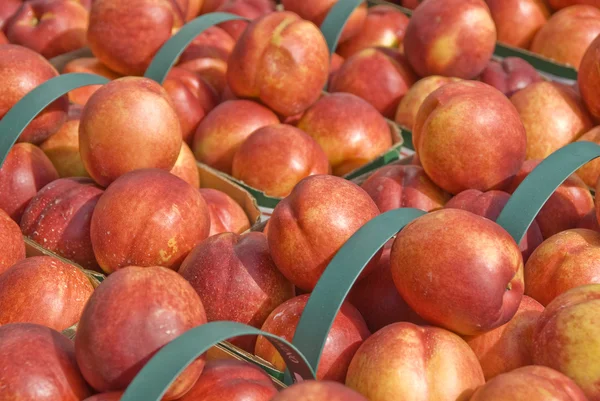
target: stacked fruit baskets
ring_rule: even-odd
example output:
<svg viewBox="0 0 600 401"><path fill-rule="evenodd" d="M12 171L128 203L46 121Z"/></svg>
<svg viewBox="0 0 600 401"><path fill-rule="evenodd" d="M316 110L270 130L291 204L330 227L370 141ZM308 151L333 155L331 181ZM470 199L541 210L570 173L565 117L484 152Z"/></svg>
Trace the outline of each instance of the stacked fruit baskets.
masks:
<svg viewBox="0 0 600 401"><path fill-rule="evenodd" d="M600 97L600 3L594 0L434 0L389 2L372 0L115 0L4 0L0 5L0 49L0 400L95 401L383 401L413 399L437 401L600 401L600 207L593 198L600 176Z"/></svg>

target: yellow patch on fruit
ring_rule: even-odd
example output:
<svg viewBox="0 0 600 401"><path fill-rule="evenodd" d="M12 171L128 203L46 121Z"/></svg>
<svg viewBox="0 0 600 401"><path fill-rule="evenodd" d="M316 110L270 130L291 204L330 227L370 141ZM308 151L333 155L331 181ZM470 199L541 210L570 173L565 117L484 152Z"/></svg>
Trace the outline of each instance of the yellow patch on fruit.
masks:
<svg viewBox="0 0 600 401"><path fill-rule="evenodd" d="M48 20L51 19L55 18L55 14L50 12L46 12L48 13L45 13L41 16L40 21Z"/></svg>
<svg viewBox="0 0 600 401"><path fill-rule="evenodd" d="M295 18L285 18L273 31L271 39L271 43L275 45L276 46L280 46L282 41L282 37L281 35L283 31L285 28L296 20Z"/></svg>
<svg viewBox="0 0 600 401"><path fill-rule="evenodd" d="M173 254L177 253L178 249L177 243L175 238L174 237L170 239L169 239L167 244L168 248L167 252L163 249L159 250L159 254L163 262L167 262L172 258Z"/></svg>
<svg viewBox="0 0 600 401"><path fill-rule="evenodd" d="M441 37L432 43L428 64L436 64L436 69L445 68L448 64L452 63L455 57L460 51L458 48L457 41L458 31L453 32L455 33L448 34Z"/></svg>
<svg viewBox="0 0 600 401"><path fill-rule="evenodd" d="M600 377L600 329L597 319L600 315L600 299L582 303L560 313L557 328L561 335L563 348L560 353L569 356L564 359L564 365L560 367L560 371L573 379L589 396L591 392L597 392L595 385Z"/></svg>

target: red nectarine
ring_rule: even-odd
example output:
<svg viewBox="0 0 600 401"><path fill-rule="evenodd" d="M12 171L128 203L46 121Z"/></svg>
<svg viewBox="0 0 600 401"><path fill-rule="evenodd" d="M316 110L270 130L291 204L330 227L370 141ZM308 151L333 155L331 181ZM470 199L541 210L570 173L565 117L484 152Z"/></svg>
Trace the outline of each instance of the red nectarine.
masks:
<svg viewBox="0 0 600 401"><path fill-rule="evenodd" d="M260 328L273 310L285 301L294 296L294 287L279 271L271 258L266 237L263 233L253 232L241 235L232 233L218 234L207 239L194 248L186 258L179 269L179 273L190 282L202 300L206 311L208 321L234 321ZM238 338L231 342L251 353L254 349L255 337L246 336Z"/></svg>
<svg viewBox="0 0 600 401"><path fill-rule="evenodd" d="M316 374L318 380L330 380L344 383L346 373L351 360L359 346L369 337L370 333L363 318L355 307L345 301L338 313L328 334ZM310 294L304 294L291 299L285 302L272 311L262 327L262 330L276 335L289 341L292 340L302 313L309 299ZM270 362L279 370L283 370L285 366L282 358L269 341L260 335L256 343L255 354L260 357Z"/></svg>
<svg viewBox="0 0 600 401"><path fill-rule="evenodd" d="M120 390L124 390L153 354L170 341L187 331L206 322L206 317L201 300L188 282L175 272L161 267L139 267L131 266L113 273L96 289L86 306L79 322L75 339L75 351L78 364L85 379L95 389L102 392ZM204 365L204 358L201 357L188 366L170 387L165 395L164 400L172 400L180 397L190 390L200 375ZM118 342L114 338L115 334L119 336Z"/></svg>
<svg viewBox="0 0 600 401"><path fill-rule="evenodd" d="M190 251L208 235L210 228L210 219L207 205L198 190L179 178L165 171L156 169L142 169L125 174L114 182L99 199L92 217L91 228L91 238L95 256L101 268L108 273L129 265L146 266L162 266L177 269Z"/></svg>
<svg viewBox="0 0 600 401"><path fill-rule="evenodd" d="M423 318L429 322L463 335L475 335L491 330L508 322L516 313L524 291L523 278L523 260L517 245L512 237L500 226L488 219L463 210L446 208L427 214L409 223L397 236L393 244L390 258L393 280L404 300Z"/></svg>
<svg viewBox="0 0 600 401"><path fill-rule="evenodd" d="M25 259L17 263L0 275L0 325L22 322L39 324L60 331L67 329L79 321L83 309L94 289L89 279L81 270L76 267L49 256L39 256Z"/></svg>
<svg viewBox="0 0 600 401"><path fill-rule="evenodd" d="M341 178L328 175L317 175L308 177L299 182L288 197L284 198L275 208L269 221L268 240L273 260L283 274L298 287L306 291L312 290L330 261L347 240L363 225L379 214L379 209L367 193L355 184ZM376 256L362 277L376 266L380 256Z"/></svg>
<svg viewBox="0 0 600 401"><path fill-rule="evenodd" d="M262 191L269 196L278 197L284 197L288 195L299 181L308 176L319 174L329 174L331 170L327 156L318 143L310 136L301 130L285 123L260 128L253 132L241 145L234 155L232 167L232 176L252 187Z"/></svg>
<svg viewBox="0 0 600 401"><path fill-rule="evenodd" d="M122 175L133 170L147 168L160 168L168 171L173 167L181 150L182 134L178 116L166 91L156 82L148 78L124 77L106 84L93 94L84 107L80 122L79 133L80 154L86 170L97 183L105 187Z"/></svg>

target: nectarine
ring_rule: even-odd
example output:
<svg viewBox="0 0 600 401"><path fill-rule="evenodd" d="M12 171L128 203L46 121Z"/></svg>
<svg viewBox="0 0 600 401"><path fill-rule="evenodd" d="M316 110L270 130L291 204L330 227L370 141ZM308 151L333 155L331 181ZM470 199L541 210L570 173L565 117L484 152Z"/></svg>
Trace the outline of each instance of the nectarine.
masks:
<svg viewBox="0 0 600 401"><path fill-rule="evenodd" d="M370 333L363 318L357 309L346 301L338 313L328 334L316 374L318 380L331 380L343 383L351 360L359 346L369 337ZM310 294L304 294L288 300L273 310L262 326L262 330L276 335L289 341L292 340L302 313L309 299ZM256 343L255 354L271 363L281 371L285 368L282 358L269 341L260 335Z"/></svg>
<svg viewBox="0 0 600 401"><path fill-rule="evenodd" d="M428 322L463 335L475 335L491 330L508 322L515 314L520 304L524 289L523 278L523 260L518 247L513 238L500 226L488 219L463 210L446 208L427 214L409 223L397 236L393 244L390 258L393 280L401 295L410 307Z"/></svg>
<svg viewBox="0 0 600 401"><path fill-rule="evenodd" d="M483 0L426 0L415 9L406 30L404 41L404 50L408 60L419 76L439 75L469 79L475 78L483 71L493 53L497 36L496 28L489 9Z"/></svg>
<svg viewBox="0 0 600 401"><path fill-rule="evenodd" d="M296 185L290 195L277 204L269 220L268 241L272 257L279 270L296 286L306 291L312 290L330 261L347 240L363 225L379 214L379 209L367 193L355 184L341 178L328 175L318 175L305 178ZM380 256L376 256L362 277L375 267Z"/></svg>
<svg viewBox="0 0 600 401"><path fill-rule="evenodd" d="M0 275L0 325L23 322L39 324L60 331L67 329L79 321L84 307L94 290L89 278L78 268L49 256L38 256L21 260Z"/></svg>
<svg viewBox="0 0 600 401"><path fill-rule="evenodd" d="M233 233L223 233L208 238L193 249L181 265L179 273L190 282L202 300L205 308L208 321L234 321L260 328L273 310L285 301L294 296L294 287L279 271L271 258L266 237L263 233L252 232L240 236ZM253 352L256 337L245 336L230 341L248 352Z"/></svg>
<svg viewBox="0 0 600 401"><path fill-rule="evenodd" d="M297 127L310 135L323 149L327 155L334 175L344 175L366 164L382 154L392 146L392 137L390 129L382 115L371 105L366 101L354 95L346 93L336 93L324 96L308 109L297 123Z"/></svg>
<svg viewBox="0 0 600 401"><path fill-rule="evenodd" d="M92 217L91 228L91 237L94 253L101 268L108 274L128 265L147 266L162 266L177 269L191 250L209 235L210 219L207 205L198 190L179 178L165 171L157 169L142 169L125 174L114 182L99 199Z"/></svg>
<svg viewBox="0 0 600 401"><path fill-rule="evenodd" d="M152 355L170 341L188 330L205 323L206 317L202 302L190 284L174 271L160 267L140 267L130 266L112 274L98 287L86 305L78 325L75 341L75 351L78 364L85 379L96 390L102 392L124 390ZM203 356L188 366L167 391L163 400L172 400L180 397L190 390L200 375L205 362ZM119 341L114 340L115 334L119 334Z"/></svg>
<svg viewBox="0 0 600 401"><path fill-rule="evenodd" d="M0 86L2 90L2 97L0 97L0 120L20 100L28 93L41 84L57 76L58 72L50 63L39 54L22 46L8 44L0 46ZM68 105L68 96L62 96L47 107L26 127L18 141L39 144L57 131L66 120Z"/></svg>
<svg viewBox="0 0 600 401"><path fill-rule="evenodd" d="M292 116L304 111L319 98L328 78L329 68L329 54L326 42L320 30L312 23L302 19L294 13L285 11L269 13L251 22L238 41L229 59L227 74L227 81L233 93L238 97L258 99L270 108L284 116Z"/></svg>
<svg viewBox="0 0 600 401"><path fill-rule="evenodd" d="M352 93L366 100L372 105L386 118L394 118L399 102L413 84L417 78L404 56L398 50L385 48L367 48L346 59L331 81L328 90L333 93L338 92Z"/></svg>
<svg viewBox="0 0 600 401"><path fill-rule="evenodd" d="M241 145L234 155L232 167L232 176L252 187L262 191L269 196L284 197L288 195L299 181L308 176L319 174L329 174L331 170L327 156L318 143L310 136L301 130L290 125L278 124L260 128L253 132Z"/></svg>
<svg viewBox="0 0 600 401"><path fill-rule="evenodd" d="M17 143L10 150L0 170L0 209L4 210L15 222L20 223L21 218L24 211L31 199L36 195L39 190L49 183L59 178L58 174L52 163L40 148L34 145L27 143Z"/></svg>
<svg viewBox="0 0 600 401"><path fill-rule="evenodd" d="M169 171L174 165L181 150L182 134L179 119L165 90L156 82L148 78L124 77L108 83L93 94L84 107L80 122L79 133L80 154L86 170L98 184L105 187L122 175L133 170L147 168L159 168Z"/></svg>

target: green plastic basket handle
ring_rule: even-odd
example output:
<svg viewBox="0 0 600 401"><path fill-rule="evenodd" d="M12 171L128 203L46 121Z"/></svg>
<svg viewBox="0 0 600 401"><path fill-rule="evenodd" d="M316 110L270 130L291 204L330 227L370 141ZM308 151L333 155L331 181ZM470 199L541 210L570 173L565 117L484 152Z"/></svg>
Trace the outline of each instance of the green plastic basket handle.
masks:
<svg viewBox="0 0 600 401"><path fill-rule="evenodd" d="M123 395L120 401L160 401L167 390L177 377L195 360L216 344L234 337L249 335L263 335L269 340L282 356L288 368L292 373L294 382L298 382L315 379L315 373L306 359L296 347L283 339L274 335L240 323L222 321L204 324L186 332L163 347L150 359L130 384Z"/></svg>
<svg viewBox="0 0 600 401"><path fill-rule="evenodd" d="M304 354L314 370L316 371L330 328L347 295L362 271L376 253L384 246L387 241L395 235L410 222L427 213L421 210L410 208L401 208L386 212L369 221L348 239L329 264L314 288L298 324L292 343ZM290 383L290 374L286 372L286 384Z"/></svg>
<svg viewBox="0 0 600 401"><path fill-rule="evenodd" d="M581 141L572 143L554 152L541 162L524 180L515 191L496 221L519 243L525 235L529 227L543 206L554 192L571 174L590 161L600 156L600 146L592 142Z"/></svg>
<svg viewBox="0 0 600 401"><path fill-rule="evenodd" d="M330 10L321 25L320 28L326 40L331 55L335 52L340 36L351 14L358 6L364 2L364 0L338 0Z"/></svg>
<svg viewBox="0 0 600 401"><path fill-rule="evenodd" d="M70 73L55 77L41 84L28 93L11 108L0 121L0 167L2 166L10 150L30 122L42 111L53 102L70 91L82 87L92 85L102 85L108 83L108 79L98 75L86 73Z"/></svg>
<svg viewBox="0 0 600 401"><path fill-rule="evenodd" d="M204 31L209 28L224 22L236 20L249 20L243 17L229 13L215 12L200 16L187 23L163 45L154 57L151 63L144 74L145 77L152 79L162 84L168 73L179 57L195 38Z"/></svg>

